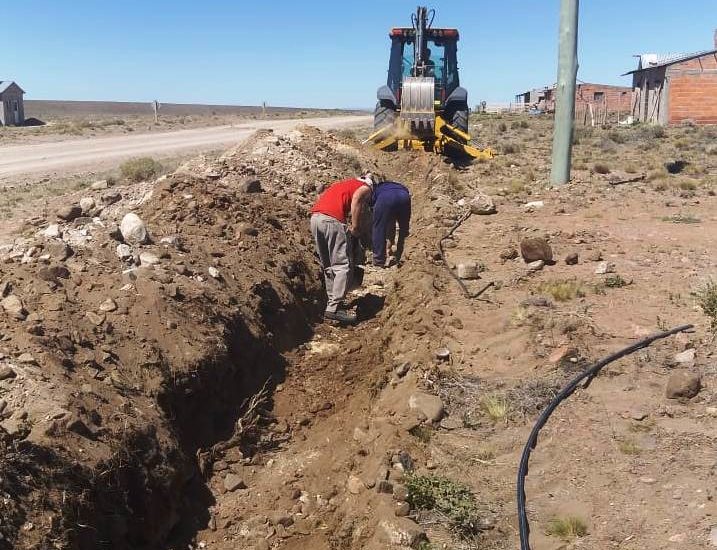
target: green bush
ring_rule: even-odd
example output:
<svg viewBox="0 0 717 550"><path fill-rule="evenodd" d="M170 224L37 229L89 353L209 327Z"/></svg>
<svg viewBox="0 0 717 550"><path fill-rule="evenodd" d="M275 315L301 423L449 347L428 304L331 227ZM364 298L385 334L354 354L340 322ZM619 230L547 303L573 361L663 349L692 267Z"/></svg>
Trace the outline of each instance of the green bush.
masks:
<svg viewBox="0 0 717 550"><path fill-rule="evenodd" d="M120 167L120 172L122 177L132 182L139 182L148 180L159 175L162 170L162 165L157 161L149 157L139 157L124 162Z"/></svg>
<svg viewBox="0 0 717 550"><path fill-rule="evenodd" d="M406 486L409 494L408 501L413 509L420 510L434 511L448 518L452 526L465 535L476 534L479 530L479 522L477 506L473 494L466 486L447 479L435 476L424 476L412 474L406 477Z"/></svg>
<svg viewBox="0 0 717 550"><path fill-rule="evenodd" d="M710 319L712 332L717 332L717 283L712 280L709 280L697 291L693 293L700 307L703 311Z"/></svg>

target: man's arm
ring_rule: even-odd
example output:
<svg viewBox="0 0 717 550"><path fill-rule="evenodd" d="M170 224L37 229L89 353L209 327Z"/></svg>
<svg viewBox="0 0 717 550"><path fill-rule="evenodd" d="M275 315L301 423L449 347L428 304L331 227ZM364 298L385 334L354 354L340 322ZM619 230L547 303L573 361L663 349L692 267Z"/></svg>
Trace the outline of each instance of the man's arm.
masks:
<svg viewBox="0 0 717 550"><path fill-rule="evenodd" d="M349 227L349 231L354 234L358 234L360 230L361 217L365 206L371 194L371 189L367 186L363 184L353 195L351 205L351 226Z"/></svg>

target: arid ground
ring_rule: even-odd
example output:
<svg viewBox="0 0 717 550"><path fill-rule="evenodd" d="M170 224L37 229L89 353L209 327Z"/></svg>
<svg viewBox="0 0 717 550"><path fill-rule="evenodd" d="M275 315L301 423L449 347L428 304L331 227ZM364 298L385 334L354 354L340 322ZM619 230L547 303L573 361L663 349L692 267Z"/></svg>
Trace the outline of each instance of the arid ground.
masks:
<svg viewBox="0 0 717 550"><path fill-rule="evenodd" d="M130 170L92 186L90 181L5 204L0 256L0 548L263 549L515 549L518 545L515 487L518 459L534 421L562 385L596 360L651 333L688 322L695 330L667 339L615 363L559 407L541 434L526 483L533 549L709 549L717 545L713 476L717 438L717 376L713 354L717 315L714 251L717 237L717 128L577 128L572 182L560 188L548 187L552 123L548 118L481 115L471 121L476 139L497 149L494 160L457 165L431 154L376 152L360 144L369 129L328 131L303 126L284 135L262 130L232 149L187 160L169 173L142 179ZM362 321L351 329L322 323L322 287L308 227L308 209L325 185L368 168L410 186L414 216L403 265L370 273L351 299ZM444 242L445 264L437 244L466 215L473 200L496 205L494 214L468 216ZM466 297L448 270L478 276L463 282L477 298ZM520 253L549 261L529 264Z"/></svg>

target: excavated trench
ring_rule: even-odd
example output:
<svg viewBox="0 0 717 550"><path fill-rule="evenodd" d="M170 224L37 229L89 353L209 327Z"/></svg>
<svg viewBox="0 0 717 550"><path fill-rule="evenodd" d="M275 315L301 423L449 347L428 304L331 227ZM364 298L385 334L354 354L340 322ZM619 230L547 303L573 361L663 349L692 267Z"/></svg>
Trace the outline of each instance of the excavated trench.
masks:
<svg viewBox="0 0 717 550"><path fill-rule="evenodd" d="M257 290L261 296L261 313L266 332L258 335L253 333L241 318L226 320L226 351L202 364L192 376L177 382L160 395L159 403L170 419L183 453L192 464L187 482L174 497L182 501L176 523L168 535L166 543L170 548L187 548L187 544L192 542L197 531L207 527L210 518L208 511L214 500L206 482L212 471L213 462L220 459L229 448L222 443L230 442L249 462L258 448L263 428L270 422L271 397L276 386L284 382L289 364L285 355L310 340L313 334L312 324L320 318L320 293L315 290L309 295L298 296L296 301L286 307L271 286L258 286ZM237 421L245 414L248 404L261 391L265 397L260 408L256 428L248 430L235 441Z"/></svg>

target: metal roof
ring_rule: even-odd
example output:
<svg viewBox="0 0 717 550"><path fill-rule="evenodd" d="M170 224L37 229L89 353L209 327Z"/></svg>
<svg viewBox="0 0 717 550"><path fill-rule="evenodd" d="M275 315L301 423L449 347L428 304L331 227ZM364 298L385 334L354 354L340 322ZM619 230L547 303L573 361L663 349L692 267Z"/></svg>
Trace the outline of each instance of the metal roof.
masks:
<svg viewBox="0 0 717 550"><path fill-rule="evenodd" d="M17 85L14 81L0 81L0 93L2 93L7 90L10 86L14 84ZM24 90L18 86L18 87L24 94Z"/></svg>
<svg viewBox="0 0 717 550"><path fill-rule="evenodd" d="M717 49L688 54L644 54L634 57L639 57L640 61L637 69L623 74L623 76L654 68L667 66L690 60L701 57L705 55L709 55L717 53Z"/></svg>

